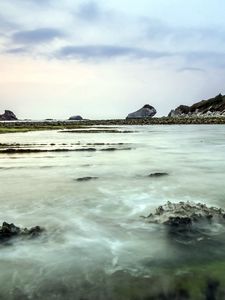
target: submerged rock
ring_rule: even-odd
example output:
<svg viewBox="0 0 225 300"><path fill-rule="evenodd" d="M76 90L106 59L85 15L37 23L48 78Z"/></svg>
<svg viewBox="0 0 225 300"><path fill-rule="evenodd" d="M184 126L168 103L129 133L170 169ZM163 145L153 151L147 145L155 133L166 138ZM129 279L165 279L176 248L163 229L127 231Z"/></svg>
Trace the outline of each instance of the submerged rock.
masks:
<svg viewBox="0 0 225 300"><path fill-rule="evenodd" d="M90 177L85 177L77 178L76 181L80 182L94 180L98 179L98 177L94 177L88 176Z"/></svg>
<svg viewBox="0 0 225 300"><path fill-rule="evenodd" d="M155 108L152 106L148 104L147 104L143 106L144 107L135 112L129 114L126 119L137 119L150 118L154 116L157 112Z"/></svg>
<svg viewBox="0 0 225 300"><path fill-rule="evenodd" d="M44 229L38 226L33 227L29 229L27 228L21 228L16 226L12 223L10 224L6 222L3 222L2 226L0 226L0 242L3 242L15 237L27 237L31 238L36 237L40 235L40 233L44 231Z"/></svg>
<svg viewBox="0 0 225 300"><path fill-rule="evenodd" d="M16 116L13 112L9 110L5 110L4 114L0 115L0 121L9 121L18 120Z"/></svg>
<svg viewBox="0 0 225 300"><path fill-rule="evenodd" d="M168 176L169 174L165 172L155 172L157 173L152 173L147 176L149 177L159 177Z"/></svg>

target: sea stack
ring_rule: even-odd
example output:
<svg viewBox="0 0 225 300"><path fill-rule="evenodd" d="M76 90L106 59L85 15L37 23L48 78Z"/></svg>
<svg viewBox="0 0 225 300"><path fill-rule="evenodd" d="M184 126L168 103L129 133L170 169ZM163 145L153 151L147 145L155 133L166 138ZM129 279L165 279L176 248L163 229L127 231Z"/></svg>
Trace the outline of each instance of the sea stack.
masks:
<svg viewBox="0 0 225 300"><path fill-rule="evenodd" d="M208 116L225 116L225 96L224 96L220 94L215 97L207 100L203 100L194 104L191 106L181 105L179 106L175 109L170 111L168 117L180 117L203 116L201 117Z"/></svg>
<svg viewBox="0 0 225 300"><path fill-rule="evenodd" d="M157 112L155 108L152 106L148 104L145 105L140 109L135 112L128 114L127 118L125 119L137 119L150 118L154 116Z"/></svg>
<svg viewBox="0 0 225 300"><path fill-rule="evenodd" d="M83 120L83 119L80 115L77 115L70 117L69 120L73 120L78 121Z"/></svg>
<svg viewBox="0 0 225 300"><path fill-rule="evenodd" d="M9 121L18 120L16 116L13 112L9 110L5 110L4 114L0 115L0 121Z"/></svg>

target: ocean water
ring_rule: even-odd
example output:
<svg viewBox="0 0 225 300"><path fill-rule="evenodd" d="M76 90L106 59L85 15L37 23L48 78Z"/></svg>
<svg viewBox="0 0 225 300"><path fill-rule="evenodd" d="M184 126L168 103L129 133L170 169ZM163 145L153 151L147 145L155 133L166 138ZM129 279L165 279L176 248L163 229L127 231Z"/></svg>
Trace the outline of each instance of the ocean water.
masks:
<svg viewBox="0 0 225 300"><path fill-rule="evenodd" d="M165 229L157 225L148 224L141 216L146 216L157 207L168 202L191 201L204 203L210 206L217 206L225 209L225 126L215 125L188 125L183 126L152 126L116 127L120 130L131 130L131 133L64 133L56 131L32 132L0 135L0 142L26 144L26 147L47 148L52 144L57 148L95 147L100 151L105 145L86 145L99 143L124 144L114 147L126 150L120 151L19 153L13 154L0 154L0 220L24 227L39 225L46 229L41 237L31 240L16 240L7 245L0 245L0 299L155 299L160 292L169 293L172 283L169 274L175 274L175 280L197 266L202 278L209 275L203 272L209 265L225 263L225 241L223 228L216 228L212 238L202 243L182 244L171 239ZM153 178L147 176L156 172L168 172L168 176ZM89 176L98 178L94 180L80 182L75 179ZM196 299L206 299L200 293Z"/></svg>

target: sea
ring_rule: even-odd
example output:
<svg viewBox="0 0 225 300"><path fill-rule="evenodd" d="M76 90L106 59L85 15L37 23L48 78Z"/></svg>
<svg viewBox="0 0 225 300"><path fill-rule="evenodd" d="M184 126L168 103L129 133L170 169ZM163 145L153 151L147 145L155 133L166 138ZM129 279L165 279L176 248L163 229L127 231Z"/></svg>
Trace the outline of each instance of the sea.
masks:
<svg viewBox="0 0 225 300"><path fill-rule="evenodd" d="M59 130L4 134L0 135L0 149L13 148L31 149L26 152L0 153L0 221L14 224L22 228L29 228L37 225L46 229L39 237L31 239L13 239L0 245L0 299L15 300L37 299L46 300L97 300L204 299L225 299L225 230L222 224L216 224L209 235L185 240L170 236L166 227L158 224L150 224L145 218L158 207L169 202L194 202L225 209L225 125L156 125L154 126L115 126L93 127L91 132ZM152 176L156 173L168 173L163 176Z"/></svg>

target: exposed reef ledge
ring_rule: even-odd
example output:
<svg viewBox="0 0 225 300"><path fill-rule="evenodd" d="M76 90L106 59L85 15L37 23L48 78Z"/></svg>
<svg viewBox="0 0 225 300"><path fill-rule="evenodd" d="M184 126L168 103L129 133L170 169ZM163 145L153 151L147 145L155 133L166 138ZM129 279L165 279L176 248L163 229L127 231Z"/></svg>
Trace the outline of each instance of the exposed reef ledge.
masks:
<svg viewBox="0 0 225 300"><path fill-rule="evenodd" d="M17 154L38 153L59 152L57 153L64 152L86 152L105 151L107 152L112 151L126 151L131 150L133 149L129 147L123 148L115 148L109 147L111 148L104 148L100 149L94 148L79 148L75 149L65 148L47 149L39 149L21 148L14 148L0 149L0 154Z"/></svg>
<svg viewBox="0 0 225 300"><path fill-rule="evenodd" d="M0 122L0 133L8 133L21 132L51 130L63 130L68 129L87 128L84 126L105 126L140 125L181 125L204 124L225 124L225 116L221 116L217 117L213 116L204 117L190 116L192 117L186 116L188 117L168 117L137 119L129 119L125 120L123 119L101 120L94 120L76 121L76 125L73 121L55 121L47 122L49 121L39 122L32 121L28 122L24 121L16 122Z"/></svg>

